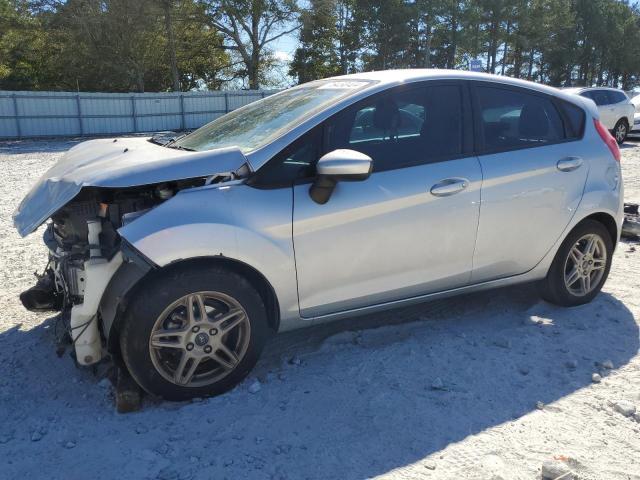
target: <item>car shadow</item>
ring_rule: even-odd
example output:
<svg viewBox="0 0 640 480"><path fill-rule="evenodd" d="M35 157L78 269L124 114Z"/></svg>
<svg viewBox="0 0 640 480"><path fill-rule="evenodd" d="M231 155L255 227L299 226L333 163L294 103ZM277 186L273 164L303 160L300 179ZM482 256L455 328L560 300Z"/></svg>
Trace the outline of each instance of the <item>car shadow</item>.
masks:
<svg viewBox="0 0 640 480"><path fill-rule="evenodd" d="M591 304L566 310L540 301L532 286L522 286L478 293L277 335L268 345L260 362L248 380L226 395L187 404L147 400L143 411L127 416L114 415L108 387L88 370L75 369L68 358L56 359L49 345L55 336L53 318L30 330L11 329L0 334L0 377L4 382L0 405L0 436L27 437L52 415L58 419L48 435L63 443L73 427L84 438L71 453L61 448L54 460L39 454L38 469L64 464L66 479L85 472L75 459L87 454L102 470L153 478L160 471L172 468L189 478L216 478L365 479L414 464L456 442L534 411L538 401L547 406L591 384L593 372L609 373L601 364L609 359L617 370L639 352L638 326L631 312L611 294L601 293ZM37 454L43 444L26 442L21 455ZM0 441L0 456L7 446Z"/></svg>

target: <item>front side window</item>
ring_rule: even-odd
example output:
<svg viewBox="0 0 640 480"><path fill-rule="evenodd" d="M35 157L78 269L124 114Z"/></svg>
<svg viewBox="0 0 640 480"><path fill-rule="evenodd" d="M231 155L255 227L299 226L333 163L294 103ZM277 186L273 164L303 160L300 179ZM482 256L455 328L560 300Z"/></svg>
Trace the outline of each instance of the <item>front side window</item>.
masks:
<svg viewBox="0 0 640 480"><path fill-rule="evenodd" d="M440 160L462 154L462 96L460 87L456 85L432 85L434 86L406 87L377 95L337 115L327 122L325 129L325 151L346 148L364 153L372 158L374 163L374 171L382 171Z"/></svg>
<svg viewBox="0 0 640 480"><path fill-rule="evenodd" d="M299 86L250 104L245 107L225 115L202 127L175 143L175 147L198 151L236 146L246 153L257 149L267 144L306 119L345 98L365 88L374 82L355 80L321 80Z"/></svg>
<svg viewBox="0 0 640 480"><path fill-rule="evenodd" d="M496 151L540 146L560 141L565 138L563 122L558 112L550 98L524 91L481 86L477 88L477 93L480 110L480 118L485 151Z"/></svg>

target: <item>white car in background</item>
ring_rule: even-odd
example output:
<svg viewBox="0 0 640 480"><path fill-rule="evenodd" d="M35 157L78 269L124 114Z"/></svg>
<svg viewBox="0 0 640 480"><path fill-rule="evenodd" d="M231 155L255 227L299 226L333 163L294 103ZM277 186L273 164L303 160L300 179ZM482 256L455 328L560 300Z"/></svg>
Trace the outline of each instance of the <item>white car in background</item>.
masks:
<svg viewBox="0 0 640 480"><path fill-rule="evenodd" d="M600 120L611 132L614 136L618 144L622 144L634 125L634 117L636 108L624 91L618 89L602 87L590 88L583 87L579 88L572 88L566 89L567 92L576 94L593 100L597 105L600 115ZM639 124L636 128L640 128Z"/></svg>
<svg viewBox="0 0 640 480"><path fill-rule="evenodd" d="M631 100L632 105L633 104L635 109L634 120L634 124L632 128L632 133L640 134L640 94L636 94Z"/></svg>

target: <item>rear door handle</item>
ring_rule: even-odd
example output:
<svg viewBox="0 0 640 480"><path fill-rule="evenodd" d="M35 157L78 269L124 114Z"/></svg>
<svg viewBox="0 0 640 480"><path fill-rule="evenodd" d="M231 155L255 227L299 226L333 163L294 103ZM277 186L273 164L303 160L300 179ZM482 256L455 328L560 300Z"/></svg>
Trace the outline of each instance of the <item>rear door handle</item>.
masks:
<svg viewBox="0 0 640 480"><path fill-rule="evenodd" d="M469 183L468 179L460 178L449 178L441 181L431 187L430 192L433 196L443 197L453 195L460 192L468 187Z"/></svg>
<svg viewBox="0 0 640 480"><path fill-rule="evenodd" d="M577 169L581 166L583 162L582 158L578 157L567 157L562 159L557 162L557 167L559 171L568 172L573 171Z"/></svg>

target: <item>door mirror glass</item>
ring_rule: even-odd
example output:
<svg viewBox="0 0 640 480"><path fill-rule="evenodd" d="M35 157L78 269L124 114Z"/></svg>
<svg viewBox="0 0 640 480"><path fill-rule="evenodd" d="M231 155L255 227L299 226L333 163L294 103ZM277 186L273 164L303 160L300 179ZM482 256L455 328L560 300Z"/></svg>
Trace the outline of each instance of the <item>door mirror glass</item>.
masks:
<svg viewBox="0 0 640 480"><path fill-rule="evenodd" d="M357 151L346 149L339 149L328 153L319 159L316 167L317 177L310 189L310 195L313 200L320 204L325 204L329 199L338 181L361 181L366 179L370 176L373 164L372 159L365 154Z"/></svg>

